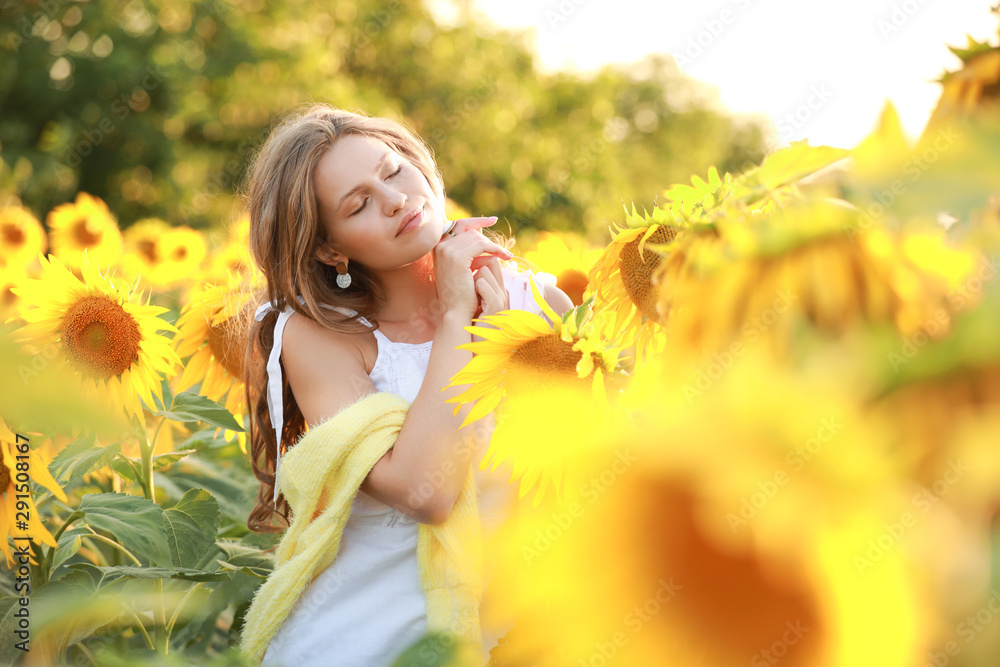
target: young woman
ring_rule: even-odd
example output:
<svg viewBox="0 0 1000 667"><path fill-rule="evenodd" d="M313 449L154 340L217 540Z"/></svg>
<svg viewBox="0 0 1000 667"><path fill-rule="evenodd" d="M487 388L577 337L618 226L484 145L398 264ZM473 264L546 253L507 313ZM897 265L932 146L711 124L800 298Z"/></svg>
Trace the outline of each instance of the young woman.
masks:
<svg viewBox="0 0 1000 667"><path fill-rule="evenodd" d="M481 232L497 218L445 219L443 182L426 144L397 122L319 105L288 119L274 131L255 160L248 191L251 251L267 282L267 294L252 330L248 383L251 411L250 440L252 467L262 486L247 525L254 531L282 531L290 519L284 496L273 495L279 439L282 453L310 426L323 422L366 395L379 391L394 393L412 402L394 446L371 469L354 501L336 560L306 588L264 655L264 665L336 664L341 667L383 667L426 631L426 606L417 571L417 524L445 522L473 464L485 531L511 511L510 470L477 471L490 434L487 418L458 429L469 407L456 414L447 400L462 389L440 390L473 356L457 347L474 339L466 329L476 317L516 307L538 313L527 280L534 280L548 303L560 314L573 306L567 295L537 276L500 264L513 255ZM508 628L483 628L483 657ZM485 605L490 592L488 554ZM275 514L284 525L272 525Z"/></svg>

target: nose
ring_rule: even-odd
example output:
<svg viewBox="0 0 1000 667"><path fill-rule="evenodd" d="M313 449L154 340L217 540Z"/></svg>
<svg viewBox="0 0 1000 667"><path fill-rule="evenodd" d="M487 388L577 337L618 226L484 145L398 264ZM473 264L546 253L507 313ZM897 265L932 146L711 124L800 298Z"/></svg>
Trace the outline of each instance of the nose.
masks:
<svg viewBox="0 0 1000 667"><path fill-rule="evenodd" d="M384 189L383 206L387 215L391 216L397 211L404 206L407 199L406 195L402 192L392 187L387 187Z"/></svg>

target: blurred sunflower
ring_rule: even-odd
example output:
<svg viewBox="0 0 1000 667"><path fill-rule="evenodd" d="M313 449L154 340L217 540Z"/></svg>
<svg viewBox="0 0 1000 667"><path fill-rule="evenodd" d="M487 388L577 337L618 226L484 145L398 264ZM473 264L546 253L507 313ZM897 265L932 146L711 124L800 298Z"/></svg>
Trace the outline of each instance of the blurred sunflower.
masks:
<svg viewBox="0 0 1000 667"><path fill-rule="evenodd" d="M250 277L253 281L260 278L251 254L248 242L249 234L249 216L244 212L229 228L227 233L218 238L213 234L208 235L213 246L208 256L208 266L203 270L202 281L217 284L224 284L235 277ZM196 285L192 285L187 296L189 302L197 298L199 289Z"/></svg>
<svg viewBox="0 0 1000 667"><path fill-rule="evenodd" d="M879 382L868 405L875 412L890 417L895 425L902 458L915 481L930 488L939 480L952 476L955 461L964 460L972 467L962 473L962 487L949 494L950 500L962 496L980 512L1000 512L1000 462L989 439L976 437L978 431L989 432L1000 417L1000 349L990 342L1000 337L1000 288L992 284L975 307L956 316L953 331L945 339L934 339L922 330L902 340L890 336L879 342L879 364L872 366Z"/></svg>
<svg viewBox="0 0 1000 667"><path fill-rule="evenodd" d="M180 361L167 338L155 332L160 330L177 331L174 326L158 317L167 308L142 304L142 296L119 279L101 274L85 253L82 268L83 279L77 278L57 256L40 257L41 269L40 278L23 281L14 291L24 303L19 317L26 323L18 332L22 340L38 347L57 342L60 356L77 372L84 390L92 394L105 394L116 408L141 419L143 413L140 398L153 407L152 395L161 398L160 374L173 375Z"/></svg>
<svg viewBox="0 0 1000 667"><path fill-rule="evenodd" d="M590 318L589 302L568 311L560 318L543 299L533 281L529 281L535 299L552 325L537 314L524 311L505 311L476 320L497 328L471 326L466 329L484 339L459 347L474 352L474 358L445 386L472 385L447 401L458 404L455 409L456 415L463 403L476 403L462 423L462 427L487 415L503 403L501 415L479 469L485 469L492 461L495 467L508 458L513 458L514 476L521 478L520 498L541 479L535 498L536 504L552 482L558 494L561 489L561 478L558 470L548 466L526 466L518 453L521 444L520 429L529 420L524 417L526 410L539 411L558 404L565 409L549 417L561 424L583 410L603 414L607 407L606 379L617 370L622 345L602 339L598 334L601 326ZM617 387L617 378L607 386Z"/></svg>
<svg viewBox="0 0 1000 667"><path fill-rule="evenodd" d="M89 256L90 261L101 266L110 266L117 263L123 250L123 238L115 218L103 201L86 193L79 192L74 203L65 203L58 206L49 213L47 223L50 230L50 239L53 253L70 267L78 271L83 265L85 251Z"/></svg>
<svg viewBox="0 0 1000 667"><path fill-rule="evenodd" d="M183 281L187 281L198 272L207 252L204 240L200 233L186 226L174 227L159 219L149 218L137 222L125 231L126 253L123 264L128 274L133 276L141 274L143 281L153 287L162 288L172 287Z"/></svg>
<svg viewBox="0 0 1000 667"><path fill-rule="evenodd" d="M249 295L225 284L201 286L198 296L182 310L177 323L179 331L174 341L179 358L187 359L183 372L177 380L175 391L182 392L201 381L200 394L220 403L225 399L225 407L242 424L245 411L244 378L244 352L247 348L246 333L242 320L250 303ZM246 432L238 432L240 448L245 452L246 444ZM227 430L223 434L227 441L232 438L233 433Z"/></svg>
<svg viewBox="0 0 1000 667"><path fill-rule="evenodd" d="M170 227L165 221L155 218L145 218L134 223L125 230L123 234L125 246L125 253L122 259L122 265L127 275L134 277L141 274L146 281L154 274L161 259L157 249L157 244L160 238L169 231Z"/></svg>
<svg viewBox="0 0 1000 667"><path fill-rule="evenodd" d="M524 258L538 267L542 271L555 275L557 279L556 285L569 296L574 305L581 305L584 300L584 293L588 285L588 273L603 253L601 249L588 247L585 240L577 235L540 231L535 246L532 250L525 251Z"/></svg>
<svg viewBox="0 0 1000 667"><path fill-rule="evenodd" d="M714 223L720 238L710 243L692 236L681 241L657 279L664 284L659 296L661 309L671 308L671 338L683 345L712 354L764 338L779 356L794 350L793 339L804 323L837 337L862 324L889 324L908 336L929 322L949 317L954 308L947 297L972 271L976 254L952 248L937 234L909 233L897 237L877 228L858 233L856 209L839 199L793 200L782 208L745 217L732 216ZM945 320L936 335L943 336L949 327Z"/></svg>
<svg viewBox="0 0 1000 667"><path fill-rule="evenodd" d="M25 267L40 253L46 249L47 241L45 231L41 224L29 210L21 206L5 206L0 208L0 267L10 266Z"/></svg>
<svg viewBox="0 0 1000 667"><path fill-rule="evenodd" d="M693 405L671 399L678 364L690 363L680 354L652 358L627 393L637 427L574 453L582 468L566 499L518 515L486 549L500 549L497 598L489 613L518 619L524 649L545 652L552 666L592 664L598 655L628 665L693 664L715 667L780 663L813 667L907 667L915 663L935 613L923 598L921 575L902 549L888 550L859 577L858 559L909 499L878 423L859 418L847 386L825 371L807 382L782 374L765 359L732 369L704 399ZM548 441L534 440L523 445L529 454L550 448ZM629 567L606 567L626 561Z"/></svg>
<svg viewBox="0 0 1000 667"><path fill-rule="evenodd" d="M4 420L0 418L0 495L0 548L5 556L8 568L14 569L15 564L10 547L9 538L27 536L34 542L56 548L57 543L40 519L40 515L33 499L35 494L30 493L26 480L30 479L42 486L63 502L68 502L65 493L49 472L48 467L52 457L45 457L38 448L30 446L30 439L19 439L8 427ZM29 552L29 561L36 566L37 562ZM26 477L18 474L26 472ZM27 514L27 522L22 521ZM26 506L18 507L23 502Z"/></svg>
<svg viewBox="0 0 1000 667"><path fill-rule="evenodd" d="M969 36L966 48L948 47L961 61L961 68L955 71L944 73L938 80L942 87L940 98L929 119L919 143L924 144L933 132L957 117L973 115L977 113L995 113L1000 100L1000 47L991 45L987 42L979 43Z"/></svg>

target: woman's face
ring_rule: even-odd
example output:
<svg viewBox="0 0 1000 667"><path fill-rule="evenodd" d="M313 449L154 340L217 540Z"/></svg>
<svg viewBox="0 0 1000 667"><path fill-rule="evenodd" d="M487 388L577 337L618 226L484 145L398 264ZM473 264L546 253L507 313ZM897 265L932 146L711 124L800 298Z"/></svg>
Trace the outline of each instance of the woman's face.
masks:
<svg viewBox="0 0 1000 667"><path fill-rule="evenodd" d="M317 196L320 222L324 226L326 242L318 253L319 259L329 264L347 260L356 261L371 269L393 269L416 261L432 250L443 234L445 221L442 202L438 199L424 175L406 158L378 139L358 134L342 136L320 160L314 173L314 188ZM414 212L420 212L419 217L401 228L404 219Z"/></svg>

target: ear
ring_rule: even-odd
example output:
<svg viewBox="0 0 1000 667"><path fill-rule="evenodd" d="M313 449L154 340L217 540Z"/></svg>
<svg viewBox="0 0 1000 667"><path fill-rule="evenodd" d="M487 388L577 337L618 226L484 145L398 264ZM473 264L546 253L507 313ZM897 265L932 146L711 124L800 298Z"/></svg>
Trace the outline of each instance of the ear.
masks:
<svg viewBox="0 0 1000 667"><path fill-rule="evenodd" d="M315 252L315 256L317 260L323 263L335 267L339 262L349 263L348 258L336 249L333 243L328 240L320 245Z"/></svg>

